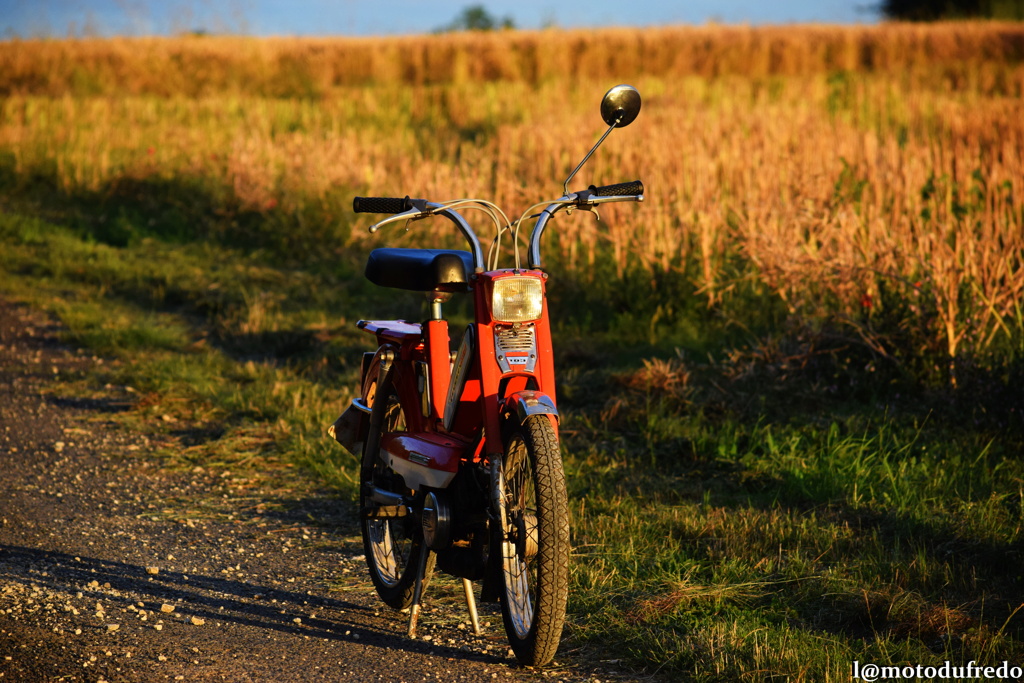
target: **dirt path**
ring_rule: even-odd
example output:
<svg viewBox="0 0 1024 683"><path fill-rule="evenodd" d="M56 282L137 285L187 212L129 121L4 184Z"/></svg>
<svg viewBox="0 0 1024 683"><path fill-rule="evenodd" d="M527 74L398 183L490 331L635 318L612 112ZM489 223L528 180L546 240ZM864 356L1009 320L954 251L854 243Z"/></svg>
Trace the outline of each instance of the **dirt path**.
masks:
<svg viewBox="0 0 1024 683"><path fill-rule="evenodd" d="M338 681L623 680L622 676L572 666L539 673L519 667L510 656L497 613L486 606L483 619L492 623L483 637L471 636L455 582L432 586L421 624L421 640L406 639L404 616L382 606L365 577L361 545L353 530L350 508L296 475L271 491L252 491L246 479L222 468L171 469L152 455L153 443L110 419L113 413L129 409L137 398L123 387L108 387L85 399L61 395L53 379L81 375L99 360L59 344L57 325L44 316L0 300L0 682L71 681Z"/></svg>

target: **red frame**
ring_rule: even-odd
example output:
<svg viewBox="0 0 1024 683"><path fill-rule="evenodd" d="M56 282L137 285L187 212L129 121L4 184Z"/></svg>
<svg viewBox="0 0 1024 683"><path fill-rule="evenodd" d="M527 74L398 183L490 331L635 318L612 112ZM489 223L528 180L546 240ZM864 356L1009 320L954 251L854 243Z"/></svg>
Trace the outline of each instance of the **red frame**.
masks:
<svg viewBox="0 0 1024 683"><path fill-rule="evenodd" d="M361 324L362 328L376 335L379 343L396 351L393 380L403 406L416 406L417 410L405 409L408 432L450 433L460 441L479 444L466 459L479 460L486 455L502 453L501 422L515 394L528 389L547 396L555 402L555 379L546 291L547 274L539 270L498 270L473 275L471 287L474 299L476 346L466 380L457 405L455 420L450 431L445 431L442 418L450 382L450 340L448 324L446 320L430 320L421 325L398 321L371 321ZM540 317L533 321L537 358L532 372L514 365L508 373L502 370L496 357L494 335L497 326L506 324L492 318L491 299L495 281L512 276L534 277L542 283L542 308ZM430 392L429 415L422 415L415 365L416 361L428 363ZM480 440L481 428L486 437Z"/></svg>

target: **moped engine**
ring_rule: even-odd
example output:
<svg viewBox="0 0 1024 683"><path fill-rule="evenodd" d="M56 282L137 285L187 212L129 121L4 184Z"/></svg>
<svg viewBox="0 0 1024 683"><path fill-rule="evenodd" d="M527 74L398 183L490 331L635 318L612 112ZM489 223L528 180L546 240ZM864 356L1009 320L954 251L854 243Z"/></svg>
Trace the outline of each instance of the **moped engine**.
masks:
<svg viewBox="0 0 1024 683"><path fill-rule="evenodd" d="M422 529L425 542L431 550L440 551L447 548L451 539L451 513L447 498L443 492L436 492L432 491L427 494L424 501L422 515Z"/></svg>

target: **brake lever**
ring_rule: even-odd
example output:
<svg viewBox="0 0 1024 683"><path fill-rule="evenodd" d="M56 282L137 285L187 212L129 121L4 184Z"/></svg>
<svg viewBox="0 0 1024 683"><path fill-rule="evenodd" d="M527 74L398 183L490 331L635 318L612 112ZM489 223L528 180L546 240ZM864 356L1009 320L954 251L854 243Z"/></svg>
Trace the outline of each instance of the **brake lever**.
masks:
<svg viewBox="0 0 1024 683"><path fill-rule="evenodd" d="M565 211L567 215L571 215L577 209L593 213L600 222L600 217L592 200L592 193L588 190L582 190L567 196L569 202L565 204Z"/></svg>
<svg viewBox="0 0 1024 683"><path fill-rule="evenodd" d="M422 219L432 215L432 210L425 206L422 209L415 206L413 208L401 213L392 215L387 218L372 225L368 229L371 234L376 232L387 225L396 222L404 220L408 222Z"/></svg>

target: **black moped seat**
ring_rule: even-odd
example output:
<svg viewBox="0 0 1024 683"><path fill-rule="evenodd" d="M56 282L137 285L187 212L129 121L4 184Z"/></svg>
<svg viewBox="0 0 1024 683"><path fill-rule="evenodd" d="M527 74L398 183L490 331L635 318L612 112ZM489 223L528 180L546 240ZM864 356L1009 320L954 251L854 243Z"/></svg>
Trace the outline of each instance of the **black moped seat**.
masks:
<svg viewBox="0 0 1024 683"><path fill-rule="evenodd" d="M464 292L468 290L468 274L473 272L473 261L470 252L456 250L380 248L372 251L367 262L365 274L370 281L379 286L426 292L434 291L453 292Z"/></svg>

